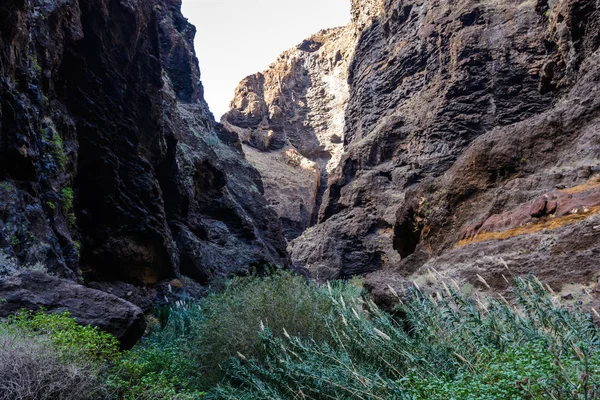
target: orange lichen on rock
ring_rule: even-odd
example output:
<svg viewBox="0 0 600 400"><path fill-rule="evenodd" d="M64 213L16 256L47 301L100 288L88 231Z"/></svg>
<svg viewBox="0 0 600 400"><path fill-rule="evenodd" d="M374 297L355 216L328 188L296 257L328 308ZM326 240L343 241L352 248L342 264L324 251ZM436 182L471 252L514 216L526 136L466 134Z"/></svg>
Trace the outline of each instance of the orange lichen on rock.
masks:
<svg viewBox="0 0 600 400"><path fill-rule="evenodd" d="M579 193L590 190L595 188L600 187L600 176L598 176L591 179L587 182L584 184L561 190L561 192L572 194Z"/></svg>
<svg viewBox="0 0 600 400"><path fill-rule="evenodd" d="M549 192L538 197L529 202L520 205L504 212L492 215L472 225L463 227L459 239L458 247L464 246L471 243L497 239L504 239L519 235L533 233L546 229L555 229L578 221L587 217L592 213L598 212L600 205L600 178L596 176L581 185Z"/></svg>
<svg viewBox="0 0 600 400"><path fill-rule="evenodd" d="M491 240L502 240L511 238L517 236L530 234L546 230L553 230L582 221L592 215L600 213L600 205L592 208L582 210L579 212L570 214L560 217L553 217L551 216L534 223L514 228L500 232L488 232L477 234L472 238L459 241L456 247L463 247L475 243Z"/></svg>

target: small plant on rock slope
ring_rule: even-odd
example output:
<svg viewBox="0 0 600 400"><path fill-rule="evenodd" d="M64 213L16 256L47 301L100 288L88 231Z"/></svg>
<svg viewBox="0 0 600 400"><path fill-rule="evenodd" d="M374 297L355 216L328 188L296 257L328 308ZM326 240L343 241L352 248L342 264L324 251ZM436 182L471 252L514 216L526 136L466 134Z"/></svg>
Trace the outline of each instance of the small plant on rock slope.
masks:
<svg viewBox="0 0 600 400"><path fill-rule="evenodd" d="M52 155L55 159L61 171L65 170L68 160L66 153L65 154L64 144L61 136L56 130L53 126L50 121L48 133L50 135L49 139L50 147L50 151Z"/></svg>
<svg viewBox="0 0 600 400"><path fill-rule="evenodd" d="M61 195L63 204L63 209L68 218L70 224L75 226L76 222L76 217L73 210L74 202L74 193L72 187L66 187L61 191Z"/></svg>

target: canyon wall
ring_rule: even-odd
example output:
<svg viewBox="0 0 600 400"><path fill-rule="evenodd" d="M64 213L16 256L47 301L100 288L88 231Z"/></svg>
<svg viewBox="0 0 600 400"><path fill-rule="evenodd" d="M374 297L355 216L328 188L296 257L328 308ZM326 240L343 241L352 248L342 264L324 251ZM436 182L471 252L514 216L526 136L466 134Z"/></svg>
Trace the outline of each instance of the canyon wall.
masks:
<svg viewBox="0 0 600 400"><path fill-rule="evenodd" d="M266 71L245 78L237 88L229 112L223 116L222 123L226 129L239 135L248 161L260 172L265 186L265 195L271 207L276 211L282 222L286 236L290 240L296 238L316 221L321 198L326 188L329 175L339 162L342 152L345 121L345 108L348 100L349 90L347 82L349 63L354 51L356 36L348 28L342 27L319 32L296 47L283 53Z"/></svg>
<svg viewBox="0 0 600 400"><path fill-rule="evenodd" d="M40 269L93 287L72 291L103 299L95 290L109 291L148 309L173 290L193 281L206 284L216 277L290 263L320 280L365 276L365 285L379 302L385 304L410 280L430 282L438 275L496 289L506 288L509 275L534 273L559 290L566 284L592 285L597 277L600 242L600 17L598 1L582 0L477 2L472 0L434 1L352 0L352 20L348 26L322 31L285 53L267 70L245 78L237 89L230 110L218 125L204 101L199 69L193 48L194 29L180 13L181 0L4 0L0 6L0 277L8 308L31 301L20 288L53 281L30 272L16 273L13 268ZM138 309L119 303L125 319L136 328L121 327L132 344L143 327Z"/></svg>
<svg viewBox="0 0 600 400"><path fill-rule="evenodd" d="M348 63L348 100L341 107L345 108L342 152L337 166L325 177L327 181L315 223L287 246L294 266L307 269L312 276L320 280L366 276L366 286L382 299L392 294L388 286L401 286L406 280L439 274L482 286L477 274L496 287L505 288L508 284L502 275L535 273L559 289L565 283L594 284L600 251L600 133L599 128L600 26L599 5L595 0L557 1L421 1L377 0L352 2L352 23L343 29L356 43ZM244 81L225 121L249 108L240 106L240 93L247 93ZM272 149L259 148L262 163L266 160ZM305 115L327 109L318 104L319 110L309 109ZM287 199L288 204L299 204L305 200ZM310 125L309 118L292 123ZM282 132L288 128L289 120L283 120ZM311 81L319 82L319 71ZM258 171L276 167L272 163Z"/></svg>
<svg viewBox="0 0 600 400"><path fill-rule="evenodd" d="M2 257L25 267L42 267L59 276L91 282L117 281L146 287L187 275L203 285L213 278L273 264L286 265L285 243L277 216L266 207L260 175L245 161L239 138L218 126L204 101L199 69L193 46L195 30L180 13L181 0L5 0L0 6L0 249Z"/></svg>

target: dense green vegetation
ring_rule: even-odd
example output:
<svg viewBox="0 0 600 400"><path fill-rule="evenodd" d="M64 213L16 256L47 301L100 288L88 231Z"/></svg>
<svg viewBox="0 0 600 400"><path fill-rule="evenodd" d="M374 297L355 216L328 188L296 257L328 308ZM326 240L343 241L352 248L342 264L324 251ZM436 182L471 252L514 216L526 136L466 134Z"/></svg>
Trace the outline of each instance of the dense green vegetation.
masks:
<svg viewBox="0 0 600 400"><path fill-rule="evenodd" d="M23 311L0 324L0 400L89 399L108 399L112 397L106 381L107 366L119 359L118 344L115 338L94 328L80 326L67 313L47 315L42 312L34 314Z"/></svg>
<svg viewBox="0 0 600 400"><path fill-rule="evenodd" d="M598 331L589 316L578 310L568 310L557 304L541 283L534 278L516 280L511 304L503 299L475 300L465 297L457 288L445 287L442 293L424 295L416 288L392 316L381 311L352 285L339 283L322 287L286 273L264 278L235 278L223 291L200 302L178 302L169 309L157 311L157 322L145 339L131 351L118 354L114 342L96 330L76 326L66 315L54 316L23 314L4 323L0 332L2 338L19 336L59 350L59 354L79 354L83 357L58 357L53 363L83 361L78 367L88 370L94 399L103 396L128 399L401 399L516 399L600 399L600 363Z"/></svg>
<svg viewBox="0 0 600 400"><path fill-rule="evenodd" d="M122 359L118 385L123 396L128 399L141 398L158 398L165 393L177 393L182 399L199 398L202 391L207 391L219 384L226 374L226 365L231 357L263 358L266 350L258 333L261 326L267 326L283 338L283 328L304 339L313 339L322 342L332 341L329 330L324 322L335 315L335 306L327 291L299 276L284 273L262 278L255 277L231 279L221 293L209 296L200 303L192 302L179 302L169 309L156 312L163 326L155 326L152 333ZM358 296L357 288L336 284L338 295L349 298Z"/></svg>

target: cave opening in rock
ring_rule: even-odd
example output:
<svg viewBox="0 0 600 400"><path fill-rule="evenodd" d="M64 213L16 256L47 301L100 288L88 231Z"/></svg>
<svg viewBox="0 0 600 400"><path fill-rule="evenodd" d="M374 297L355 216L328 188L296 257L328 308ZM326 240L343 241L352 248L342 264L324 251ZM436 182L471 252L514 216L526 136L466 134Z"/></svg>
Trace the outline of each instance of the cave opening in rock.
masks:
<svg viewBox="0 0 600 400"><path fill-rule="evenodd" d="M399 218L397 223L394 228L394 234L393 246L403 259L414 253L420 241L421 233L421 229L418 225L414 209L412 208L406 211L404 218Z"/></svg>

